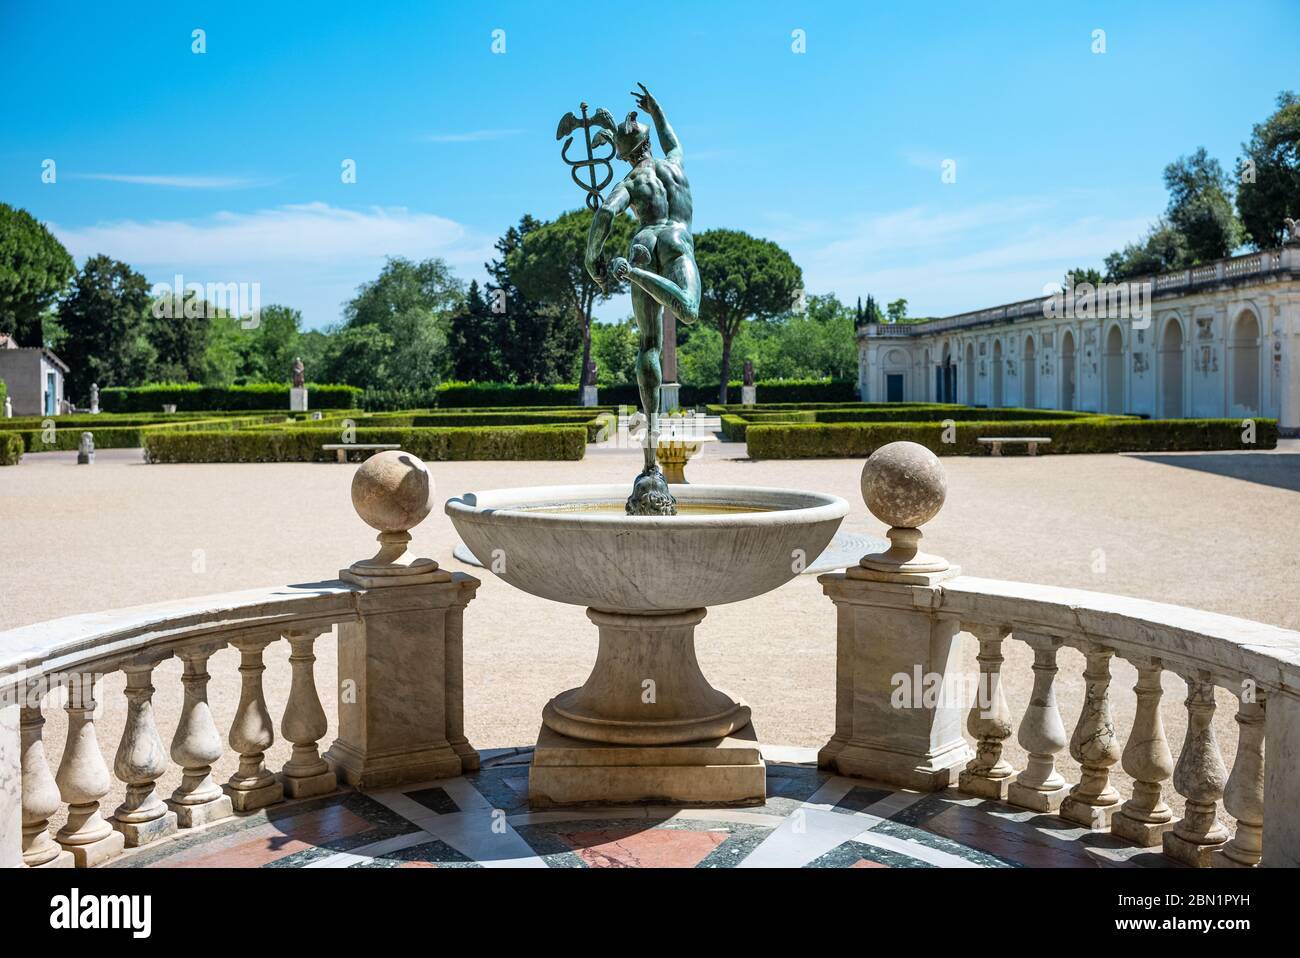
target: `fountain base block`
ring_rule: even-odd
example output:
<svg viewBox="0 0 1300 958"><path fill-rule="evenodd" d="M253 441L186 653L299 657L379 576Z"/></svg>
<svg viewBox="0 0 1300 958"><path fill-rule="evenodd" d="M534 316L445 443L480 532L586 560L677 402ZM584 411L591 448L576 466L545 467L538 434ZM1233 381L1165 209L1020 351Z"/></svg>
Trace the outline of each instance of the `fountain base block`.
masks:
<svg viewBox="0 0 1300 958"><path fill-rule="evenodd" d="M725 738L689 743L658 745L616 745L568 738L543 725L540 731L529 776L529 806L536 809L586 805L624 804L682 806L758 806L766 801L766 767L751 723Z"/></svg>

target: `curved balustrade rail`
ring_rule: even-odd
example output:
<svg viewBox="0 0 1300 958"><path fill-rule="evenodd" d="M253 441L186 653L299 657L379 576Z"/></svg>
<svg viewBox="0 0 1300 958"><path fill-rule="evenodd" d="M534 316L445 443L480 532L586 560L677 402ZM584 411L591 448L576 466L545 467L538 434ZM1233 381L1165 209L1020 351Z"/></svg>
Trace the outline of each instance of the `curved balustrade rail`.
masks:
<svg viewBox="0 0 1300 958"><path fill-rule="evenodd" d="M1280 833L1273 863L1294 865L1297 770L1286 761L1285 739L1294 736L1300 687L1300 633L1247 620L1160 603L1086 591L960 577L943 584L941 607L956 614L981 643L981 671L992 679L1001 663L1000 643L1007 637L1027 642L1035 652L1035 695L1019 726L1019 740L1030 753L1028 766L1008 788L1008 799L1055 804L1063 818L1094 828L1104 828L1139 845L1160 845L1166 854L1185 864L1250 868L1264 859L1266 820ZM1080 782L1068 790L1055 771L1055 754L1065 746L1052 690L1056 675L1055 654L1060 644L1073 647L1085 654L1085 702L1068 748L1081 768ZM978 743L976 758L966 766L961 787L979 794L1011 770L997 766L1010 723L990 720L988 707L975 704L966 726ZM1187 684L1187 734L1176 765L1172 760L1160 714L1162 671L1175 671ZM1138 670L1134 722L1122 750L1109 695L1111 656L1127 659ZM1231 773L1226 772L1213 726L1216 686L1229 690L1238 700L1239 743ZM1118 761L1134 782L1133 795L1124 803L1110 781L1110 768ZM1168 778L1185 801L1185 814L1176 822L1162 795ZM1283 746L1271 770L1265 763L1265 740L1274 729ZM1231 837L1218 815L1219 802L1237 822ZM1007 717L1004 699L993 710ZM1268 772L1277 780L1266 789Z"/></svg>
<svg viewBox="0 0 1300 958"><path fill-rule="evenodd" d="M1294 246L1281 249L1219 259L1194 267L1140 277L1132 277L1121 282L1133 286L1149 284L1154 293L1167 294L1187 291L1220 283L1241 281L1253 277L1266 277L1276 273L1293 273L1300 265L1300 255ZM914 323L870 323L861 327L858 334L870 337L903 337L929 335L991 323L1026 318L1041 318L1044 314L1044 304L1049 297L1041 296L1007 304Z"/></svg>
<svg viewBox="0 0 1300 958"><path fill-rule="evenodd" d="M921 584L874 580L855 569L820 579L841 610L836 731L821 760L839 771L923 788L948 787L1043 812L1150 847L1189 865L1300 864L1300 633L1247 620L1110 594L959 576ZM56 620L0 633L0 864L91 866L176 832L292 798L333 792L339 778L361 786L455 774L475 766L477 757L463 735L460 614L478 583L469 576L439 573L432 582L377 589L330 581L226 594ZM938 704L900 710L890 699L890 677L918 665L956 679L955 644L965 632L977 638L980 693L972 706ZM314 676L314 641L337 626L358 683L357 705L340 711L339 737L326 757L318 747L328 728ZM241 694L226 741L239 757L239 768L226 783L215 782L211 769L225 749L207 702L208 659L226 645L240 651ZM96 732L97 689L104 674L125 673L126 722L110 771L127 787L124 801L108 817L99 805L112 783ZM290 643L291 688L281 710L280 734L293 745L292 756L276 774L264 762L276 732L262 684L264 650L280 640ZM170 748L164 746L154 722L152 677L157 664L173 656L183 663L184 700ZM1029 704L1016 723L1000 687L1004 642L1021 641L1033 650L1034 682ZM1066 645L1084 654L1084 704L1072 735L1067 735L1056 701L1057 652ZM1172 670L1187 683L1187 736L1175 763L1161 721L1162 673ZM55 687L67 688L67 740L56 775L50 772L43 741L43 699ZM1111 663L1118 656L1137 667L1137 705L1127 736L1117 726L1110 699ZM1216 686L1238 698L1239 741L1231 773L1224 768L1213 726ZM156 788L171 761L184 771L180 786L165 801ZM1055 765L1066 747L1081 769L1078 783L1068 784ZM1024 769L1014 769L1002 753L1013 732L1028 756ZM1125 800L1110 779L1118 763L1135 783ZM415 758L403 769L391 746L396 729ZM1185 801L1177 820L1167 802L1167 782ZM52 835L48 823L66 806L66 824ZM975 755L959 733L963 714ZM1231 831L1220 818L1221 807L1236 823Z"/></svg>
<svg viewBox="0 0 1300 958"><path fill-rule="evenodd" d="M442 751L457 774L478 760L462 734L460 690L460 612L478 584L470 576L439 573L428 581L375 590L336 580L238 592L64 618L0 633L0 865L89 867L171 834L290 799L336 791L340 777L356 784L378 777L377 760L398 768L402 759L389 747L379 760L369 754L368 737L387 732L366 705L396 699L390 648L417 646L433 665L406 671L403 692L422 700L394 719L419 721L416 776L429 770L429 755ZM314 675L314 642L337 627L349 646L360 704L340 712L338 756L322 757L318 746L328 727ZM239 768L224 785L213 779L212 766L226 753L207 700L209 658L228 645L240 652L240 698L226 741L239 757ZM96 733L96 713L103 676L125 673L126 721L111 770L126 787L124 802L107 818L99 803L113 784ZM275 727L262 685L264 649L281 640L290 644L291 685L281 711L280 733L292 746L292 756L276 774L266 767L264 755L274 742ZM154 720L152 675L158 664L172 657L182 660L184 697L171 745L165 748ZM66 688L67 738L58 772L51 775L43 740L43 702L50 691ZM182 769L181 785L164 801L156 784L169 769L169 760ZM66 806L66 824L52 835L48 823ZM425 699L437 701L438 714L420 714ZM428 697L421 686L441 685Z"/></svg>
<svg viewBox="0 0 1300 958"><path fill-rule="evenodd" d="M1196 866L1300 865L1300 633L1252 621L1117 595L960 576L922 584L872 580L869 574L854 571L820 578L841 611L836 733L822 753L822 764L843 772L926 788L956 784L961 791L1060 817L1093 830L1106 830L1137 845L1157 847L1180 863ZM903 706L887 700L889 671L905 676L910 663L920 663L943 683L957 680L953 642L964 631L979 641L977 690L964 724L975 744L972 758L957 730L963 705ZM1033 688L1025 712L1016 723L1000 686L1006 640L1024 642L1033 652ZM1068 735L1056 702L1057 654L1063 645L1084 655L1084 702L1073 733ZM1170 670L1187 683L1187 734L1175 763L1161 721L1162 674ZM1110 703L1111 661L1118 656L1137 668L1136 709L1125 737ZM1239 740L1231 773L1224 766L1213 726L1216 686L1236 696ZM1081 769L1078 783L1068 784L1057 767L1057 755L1067 748ZM1014 734L1028 756L1024 769L1014 769L1004 756L1004 743ZM1110 779L1117 762L1135 783L1124 801ZM1184 813L1177 821L1165 799L1167 781L1184 800ZM1236 820L1233 831L1220 820L1220 807Z"/></svg>

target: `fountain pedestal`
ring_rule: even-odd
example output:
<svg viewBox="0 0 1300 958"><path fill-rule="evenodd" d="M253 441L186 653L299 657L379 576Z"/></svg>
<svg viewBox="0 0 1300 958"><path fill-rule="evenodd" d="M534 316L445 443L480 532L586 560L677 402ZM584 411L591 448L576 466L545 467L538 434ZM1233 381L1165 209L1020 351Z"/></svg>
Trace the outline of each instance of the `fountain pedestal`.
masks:
<svg viewBox="0 0 1300 958"><path fill-rule="evenodd" d="M587 615L598 626L600 639L597 661L583 686L560 693L547 703L529 780L529 804L538 808L587 803L654 802L677 805L757 805L765 800L765 770L746 704L709 684L699 667L694 648L694 628L707 614L704 608L656 614L615 613L588 608Z"/></svg>
<svg viewBox="0 0 1300 958"><path fill-rule="evenodd" d="M495 559L489 569L506 583L537 597L585 607L600 635L597 659L583 686L559 693L545 707L529 780L529 804L535 808L585 804L756 805L765 802L765 769L746 703L712 686L701 672L695 651L695 629L705 616L705 607L744 600L770 591L797 577L807 556L820 556L849 508L839 497L796 490L684 484L673 488L679 506L677 515L626 515L624 484L490 490L447 499L445 509L472 554Z"/></svg>

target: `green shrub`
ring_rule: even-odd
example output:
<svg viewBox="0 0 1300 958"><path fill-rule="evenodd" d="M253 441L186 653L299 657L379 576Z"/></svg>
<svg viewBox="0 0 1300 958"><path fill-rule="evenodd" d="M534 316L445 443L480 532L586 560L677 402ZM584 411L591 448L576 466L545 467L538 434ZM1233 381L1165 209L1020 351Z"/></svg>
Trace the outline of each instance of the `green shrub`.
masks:
<svg viewBox="0 0 1300 958"><path fill-rule="evenodd" d="M825 423L869 422L940 422L944 420L992 422L1013 421L1046 421L1053 420L1068 421L1094 417L1095 413L1060 410L1045 410L1008 407L1001 408L943 407L890 408L886 406L866 409L846 408L818 409L811 413L814 422ZM742 414L752 422L764 421L754 417L761 414Z"/></svg>
<svg viewBox="0 0 1300 958"><path fill-rule="evenodd" d="M24 453L24 444L20 435L16 433L0 433L0 466L15 465L19 463Z"/></svg>
<svg viewBox="0 0 1300 958"><path fill-rule="evenodd" d="M63 421L74 417L53 417L55 425L52 435L53 442L46 441L51 435L43 428L24 429L9 433L20 437L28 452L79 449L81 433L89 430L93 435L96 449L135 448L144 446L146 436L153 433L190 430L219 431L235 430L260 424L263 417L248 417L208 418L189 420L179 420L133 425L101 426L97 423L74 424Z"/></svg>
<svg viewBox="0 0 1300 958"><path fill-rule="evenodd" d="M7 395L7 386L4 380L0 380L0 417L1 419L3 414L2 412L5 399Z"/></svg>
<svg viewBox="0 0 1300 958"><path fill-rule="evenodd" d="M581 426L522 426L514 427L460 428L357 428L354 438L357 443L401 443L401 448L427 461L448 460L579 460L584 456L588 432ZM151 432L145 438L145 459L150 462L203 462L332 461L337 453L320 447L340 441L338 430L294 427L277 430L252 429L235 431Z"/></svg>
<svg viewBox="0 0 1300 958"><path fill-rule="evenodd" d="M757 380L757 397L765 402L774 403L847 402L853 402L858 399L856 383L850 380L773 380ZM710 395L716 395L715 388Z"/></svg>
<svg viewBox="0 0 1300 958"><path fill-rule="evenodd" d="M1056 419L1021 421L965 421L952 426L954 442L941 441L946 427L939 422L751 425L746 431L748 455L755 459L785 459L822 457L863 458L884 444L904 440L920 443L940 455L988 455L987 448L976 441L979 437L1010 436L1046 436L1052 443L1038 447L1039 454L1102 453L1244 449L1240 419L1154 420L1096 416L1067 421ZM1268 449L1277 447L1277 420L1257 419L1255 445L1247 448ZM1026 447L1013 445L1003 448L1004 455L1024 454Z"/></svg>
<svg viewBox="0 0 1300 958"><path fill-rule="evenodd" d="M222 387L206 386L192 383L182 384L159 383L135 387L107 387L100 392L101 408L107 412L160 412L162 404L175 404L178 411L257 411L277 408L288 410L290 386L272 383ZM363 390L356 387L340 385L308 384L309 403L317 409L351 409L359 405Z"/></svg>
<svg viewBox="0 0 1300 958"><path fill-rule="evenodd" d="M973 408L958 404L919 403L803 402L773 403L746 405L737 403L721 404L713 403L705 404L706 410L713 415L728 413L743 415L752 412L797 411L832 409L855 410L892 409L932 410L947 410Z"/></svg>
<svg viewBox="0 0 1300 958"><path fill-rule="evenodd" d="M438 407L447 408L472 406L487 407L512 405L541 406L575 405L580 402L581 390L577 384L557 384L553 385L462 382L446 382L436 389ZM799 403L816 402L853 402L857 399L856 385L853 381L827 380L773 380L758 380L759 395L766 401ZM601 385L597 391L601 404L638 406L640 399L637 384ZM682 384L679 391L679 402L686 407L713 402L719 393L716 385L702 386ZM729 391L739 394L741 383L736 381L729 384Z"/></svg>

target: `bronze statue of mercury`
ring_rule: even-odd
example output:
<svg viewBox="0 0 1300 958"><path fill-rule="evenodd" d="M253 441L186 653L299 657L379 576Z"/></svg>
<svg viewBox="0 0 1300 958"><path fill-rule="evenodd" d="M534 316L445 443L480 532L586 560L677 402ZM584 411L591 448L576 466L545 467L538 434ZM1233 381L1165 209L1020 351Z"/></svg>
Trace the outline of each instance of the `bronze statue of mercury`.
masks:
<svg viewBox="0 0 1300 958"><path fill-rule="evenodd" d="M592 122L601 127L592 140L593 146L610 141L618 158L630 164L631 169L594 213L586 248L586 268L601 289L611 280L629 282L639 338L636 372L642 408L649 422L644 448L645 466L626 505L631 515L675 515L677 506L656 463L662 377L663 311L670 308L681 321L693 324L699 315L701 284L691 231L693 210L690 188L683 167L683 149L656 98L639 82L640 93L633 92L637 107L653 121L663 157L653 155L648 126L638 121L638 111L630 111L622 123L616 124L608 110L598 109ZM627 256L615 256L606 266L601 256L615 217L630 208L639 223Z"/></svg>

